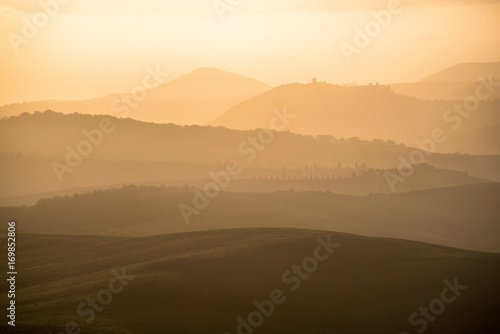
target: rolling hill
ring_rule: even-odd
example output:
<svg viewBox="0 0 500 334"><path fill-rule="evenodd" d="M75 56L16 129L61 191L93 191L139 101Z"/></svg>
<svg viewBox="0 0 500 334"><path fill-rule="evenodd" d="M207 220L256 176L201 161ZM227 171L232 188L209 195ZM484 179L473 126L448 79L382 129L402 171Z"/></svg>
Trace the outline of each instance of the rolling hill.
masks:
<svg viewBox="0 0 500 334"><path fill-rule="evenodd" d="M328 190L351 194L365 194L371 192L387 192L387 184L381 175L359 178L372 169L378 170L379 175L385 169L401 168L401 159L409 159L415 149L389 141L374 140L362 141L356 138L340 139L330 136L305 136L283 131L274 132L274 139L257 149L251 143L251 138L258 138L262 130L242 131L211 127L167 125L147 123L126 119L76 114L65 115L48 111L0 120L0 199L11 199L17 196L35 195L58 191L67 194L70 189L105 187L130 183L140 184L144 183L173 185L194 184L207 178L209 173L222 170L228 161L234 160L241 164L244 171L234 179L284 179L296 180L336 178L337 182L331 186L309 184L310 188L303 188L308 183L298 182L286 187L304 190ZM425 164L448 171L439 171L419 168L418 181L410 178L401 185L400 191L423 189L433 187L482 182L487 180L500 181L500 156L477 156L436 153L425 157ZM99 136L95 133L104 119L112 131ZM54 166L67 165L68 158L74 168L58 175ZM262 191L282 190L285 183L274 185L267 184ZM90 154L81 157L77 151L82 150L83 145L92 145ZM94 140L98 145L90 144L88 136L92 131ZM243 191L255 191L248 187L239 187ZM339 180L353 178L353 174L357 180Z"/></svg>
<svg viewBox="0 0 500 334"><path fill-rule="evenodd" d="M0 121L0 198L5 199L20 196L41 194L58 191L65 193L70 189L104 187L129 183L146 183L172 185L194 184L207 178L209 173L222 170L228 161L235 160L243 166L243 172L234 179L284 179L297 180L334 178L338 179L334 186L309 184L310 188L304 188L305 182L297 182L288 186L303 190L328 190L351 194L365 194L371 192L386 192L387 185L383 176L358 177L365 175L371 169L379 170L401 168L401 159L408 159L416 149L388 141L375 140L363 141L356 138L340 139L330 136L305 136L283 131L274 132L274 139L256 149L251 142L251 138L258 138L262 130L241 131L222 128L193 126L163 125L109 117L76 114L66 115L50 112L12 117ZM500 181L500 156L477 156L436 153L425 157L425 163L443 171L418 168L426 173L420 173L418 182L413 182L411 178L400 187L402 191L480 182L487 180ZM54 166L67 165L68 158L74 168L58 175ZM96 132L103 120L108 123L111 131L100 136ZM269 187L269 182L262 191L274 191L283 189L284 182ZM91 145L91 150L87 156L80 156L77 150L90 149L81 145ZM90 144L88 134L93 132L93 141L99 145ZM340 181L340 179L352 179L354 174L358 181ZM243 191L255 191L248 187L239 187ZM82 159L78 164L78 155Z"/></svg>
<svg viewBox="0 0 500 334"><path fill-rule="evenodd" d="M160 162L150 163L97 161L89 160L79 169L74 171L62 184L58 182L50 165L52 161L38 157L4 158L0 154L0 163L3 164L0 179L1 190L0 207L9 206L34 205L39 199L57 196L69 196L99 189L107 189L125 184L136 185L149 185L171 187L182 187L186 185L193 187L201 188L211 180L207 178L210 172L218 168L216 166ZM392 193L383 170L357 170L350 168L343 169L344 177L338 177L335 170L311 172L300 170L264 169L247 168L240 176L234 178L225 190L231 192L269 192L286 191L292 189L296 191L328 191L340 194L362 196L374 193ZM414 174L394 186L397 192L402 192L463 185L494 182L484 179L470 176L466 173L447 169L440 169L427 165L421 165L416 169ZM390 172L397 174L397 169Z"/></svg>
<svg viewBox="0 0 500 334"><path fill-rule="evenodd" d="M19 316L14 329L9 328L9 333L60 333L67 326L92 334L117 333L141 334L174 333L238 333L239 316L248 322L249 315L259 309L254 304L279 296L273 308L267 307L267 316L257 323L254 333L341 333L345 334L417 332L425 327L428 333L479 334L497 333L500 329L497 313L500 303L499 273L500 256L393 239L372 238L321 231L278 229L243 229L189 233L137 238L64 236L23 234L18 237L24 241L18 245L19 269L16 304ZM306 266L318 247L323 260L305 276L291 271L293 265ZM436 311L429 322L418 313L422 307ZM86 302L97 297L97 312ZM110 286L114 289L110 300L103 298ZM338 245L333 248L321 245L320 240L326 245L329 241ZM446 299L441 309L435 300ZM2 322L0 330L7 330Z"/></svg>
<svg viewBox="0 0 500 334"><path fill-rule="evenodd" d="M372 236L399 238L475 250L500 252L500 226L496 218L499 214L500 184L471 185L427 190L390 195L378 194L359 197L320 192L303 192L287 191L275 193L250 193L222 192L197 214L187 215L190 223L186 224L179 207L182 203L195 208L193 201L202 197L189 188L136 187L131 185L120 189L99 190L70 197L58 197L40 200L36 205L28 207L0 207L0 220L17 219L20 232L97 235L121 235L142 236L168 233L233 228L279 227L284 228L302 228L335 231Z"/></svg>

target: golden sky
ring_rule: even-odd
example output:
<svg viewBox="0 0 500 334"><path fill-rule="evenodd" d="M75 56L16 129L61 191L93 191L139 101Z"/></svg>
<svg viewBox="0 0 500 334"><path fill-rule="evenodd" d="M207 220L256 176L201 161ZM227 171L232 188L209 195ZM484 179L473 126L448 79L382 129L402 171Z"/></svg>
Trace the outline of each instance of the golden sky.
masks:
<svg viewBox="0 0 500 334"><path fill-rule="evenodd" d="M200 67L213 67L261 80L271 85L293 82L308 82L312 76L332 83L402 82L415 81L444 68L463 62L500 61L500 1L466 1L440 0L400 1L401 11L390 16L390 22L371 37L368 44L347 61L341 50L342 43L354 44L356 28L364 29L375 20L371 13L387 9L394 0L382 1L355 0L347 1L317 0L170 0L166 1L112 0L0 0L0 38L1 61L0 104L43 99L75 99L101 96L118 92L127 92L143 78L146 67L159 65L174 78ZM221 19L213 4L234 3ZM35 21L39 26L34 31L26 27ZM45 15L43 7L53 15Z"/></svg>

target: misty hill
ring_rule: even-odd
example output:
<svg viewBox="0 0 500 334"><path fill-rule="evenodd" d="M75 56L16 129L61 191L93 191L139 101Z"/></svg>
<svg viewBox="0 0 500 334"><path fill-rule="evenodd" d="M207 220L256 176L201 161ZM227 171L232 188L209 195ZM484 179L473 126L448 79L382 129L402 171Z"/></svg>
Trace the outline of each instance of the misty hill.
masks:
<svg viewBox="0 0 500 334"><path fill-rule="evenodd" d="M276 176L272 179L239 179L234 181L225 189L226 191L247 192L265 192L288 191L292 189L295 191L327 191L342 194L358 196L362 196L374 193L391 193L385 177L385 170L368 170L366 173L356 176L333 178L321 173L301 179L288 179L286 175L280 177ZM415 173L407 178L404 183L398 184L396 188L397 192L404 192L471 184L488 183L493 182L488 180L469 176L467 173L446 169L440 169L424 164L416 168ZM210 180L203 180L196 183L190 182L187 184L201 187ZM397 174L396 169L390 171Z"/></svg>
<svg viewBox="0 0 500 334"><path fill-rule="evenodd" d="M51 112L26 115L0 120L0 187L0 198L61 191L66 194L69 189L102 187L130 183L147 183L173 185L182 185L194 180L205 180L210 172L217 172L224 169L228 161L234 160L241 164L243 171L233 180L277 179L298 180L336 178L335 183L331 186L309 184L309 189L304 188L304 182L289 187L305 190L325 190L353 194L388 191L382 175L361 178L371 169L379 170L401 168L400 158L408 159L415 149L380 140L364 141L355 138L341 139L329 136L306 136L285 132L274 132L274 140L263 146L262 150L253 149L248 139L259 137L260 130L241 131L210 127L150 124L127 119L108 118L114 131L103 135L99 145L93 146L89 156L79 156L77 147L89 139L81 132L97 130L105 117L73 114L67 115ZM500 181L500 156L476 156L452 154L435 154L426 157L425 163L436 168L450 170L436 173L431 169L426 169L417 183L411 178L398 186L402 191L480 182L487 180ZM54 169L54 163L67 166L67 158L75 167L63 173L60 180ZM281 183L261 191L280 190L285 183ZM253 191L250 187L245 187L238 190ZM352 179L354 174L357 180L340 181L344 179Z"/></svg>
<svg viewBox="0 0 500 334"><path fill-rule="evenodd" d="M79 156L77 147L90 140L81 132L97 130L105 117L75 114L67 115L51 112L26 115L0 120L0 189L0 198L60 191L66 194L68 190L78 188L91 188L132 183L147 183L173 185L182 185L197 180L205 180L209 173L223 170L229 160L234 160L241 164L243 171L233 180L278 179L296 180L336 178L335 184L326 188L310 183L311 188L305 189L303 182L289 187L305 190L324 190L353 194L365 194L371 192L385 192L387 188L382 175L362 178L371 168L377 170L401 168L400 158L408 159L415 149L380 140L364 141L355 138L341 139L330 136L306 136L285 132L274 132L274 140L263 146L262 150L253 149L249 139L259 137L260 130L241 131L210 127L150 124L127 119L108 118L113 131L102 135L99 145L92 145L92 152L87 156ZM439 174L427 168L418 182L413 182L411 177L400 186L402 191L461 184L484 182L476 178L500 181L500 156L476 156L453 154L435 154L426 157L425 163L436 168L450 170ZM67 160L78 162L76 154L83 159L73 168L63 173L61 182L54 169L54 163L67 165ZM281 190L284 183L258 191ZM358 180L346 181L348 186L340 179L352 179L354 175ZM244 191L252 191L251 186L237 189Z"/></svg>
<svg viewBox="0 0 500 334"><path fill-rule="evenodd" d="M173 100L180 99L209 100L238 97L243 95L259 93L270 89L271 87L257 80L213 68L200 68L156 88L149 94L152 99L162 99Z"/></svg>
<svg viewBox="0 0 500 334"><path fill-rule="evenodd" d="M456 291L456 299L432 322L427 323L429 333L478 334L497 333L500 329L497 313L500 297L499 255L461 250L402 240L374 238L320 231L279 229L242 229L178 234L139 238L22 235L17 252L19 258L18 295L16 299L17 312L21 314L12 333L57 333L64 330L66 323L74 321L83 332L98 334L111 333L210 333L236 333L238 316L245 319L256 309L252 302L269 299L273 290L280 289L286 298L254 333L329 333L333 331L345 334L414 332L422 326L409 325L408 318L421 307L427 307L431 301L441 298L441 292L446 286L445 280L467 288ZM318 245L318 237L341 245L297 286L282 279L282 275L294 265L301 265L305 258L312 256ZM112 301L88 323L89 313L78 315L75 308L104 289L113 277L112 270L129 277L122 291L114 295ZM4 332L7 326L3 322L0 327ZM454 294L448 290L447 298Z"/></svg>
<svg viewBox="0 0 500 334"><path fill-rule="evenodd" d="M84 158L96 160L131 161L160 161L194 163L215 163L219 160L223 162L233 158L245 164L250 156L249 149L254 147L248 137L258 138L260 130L239 131L221 127L201 126L181 126L173 124L155 124L106 116L74 114L65 115L51 111L41 113L27 114L0 120L0 152L12 152L24 154L34 154L55 159L64 159L68 153L67 145L76 150L80 141L90 141L82 131L90 132L95 129L100 129L101 123L105 119L107 129L111 129L109 133L103 135L102 141L92 149L92 153ZM275 131L271 142L265 136L266 144L258 140L259 148L254 161L248 161L248 164L258 164L262 167L273 166L280 168L284 166L296 167L327 161L334 165L340 162L347 164L355 163L357 158L366 155L359 163L365 162L370 166L378 165L392 166L400 161L387 161L387 153L409 155L411 149L391 141L361 141L356 138L338 138L331 136L306 136L283 131ZM386 156L378 157L383 152Z"/></svg>
<svg viewBox="0 0 500 334"><path fill-rule="evenodd" d="M399 94L426 99L432 99L454 101L462 101L470 96L475 96L477 87L481 85L478 78L499 80L500 76L500 62L494 63L466 63L457 65L444 70L429 76L422 80L414 83L409 83L391 84L392 90ZM500 98L500 89L496 89L490 96L491 100Z"/></svg>
<svg viewBox="0 0 500 334"><path fill-rule="evenodd" d="M472 62L468 63L461 63L438 72L427 77L421 80L421 82L474 82L478 81L478 76L481 75L484 77L491 73L493 77L499 79L500 77L500 62L482 63L477 63Z"/></svg>
<svg viewBox="0 0 500 334"><path fill-rule="evenodd" d="M341 137L359 137L363 139L377 138L402 142L409 146L415 146L415 140L430 137L434 129L441 128L445 134L460 133L482 127L500 124L500 99L483 102L475 113L466 119L452 120L453 112L446 114L453 107L453 103L442 101L428 101L397 94L388 86L369 86L347 87L321 83L304 85L300 84L284 85L240 103L227 111L210 124L242 130L260 128L269 128L273 109L286 107L289 112L297 117L290 123L290 130L297 133L313 135L326 134ZM476 145L469 151L461 153L482 154L499 154L500 150L497 144L481 141L481 145ZM447 151L438 145L437 150L443 152L458 151L459 145L451 139L446 141ZM484 147L495 147L493 151L485 152ZM458 130L454 129L458 121L461 121Z"/></svg>
<svg viewBox="0 0 500 334"><path fill-rule="evenodd" d="M463 131L459 133L450 133L449 142L443 143L442 146L443 150L451 151L455 148L460 152L478 152L478 154L488 154L488 152L499 152L500 134L500 124L493 124ZM480 147L483 149L478 149Z"/></svg>
<svg viewBox="0 0 500 334"><path fill-rule="evenodd" d="M410 96L422 99L454 101L461 101L470 96L474 96L479 83L477 82L446 82L422 81L421 82L411 83L405 83L391 84L391 89L395 92L402 95ZM500 89L497 89L491 94L491 99L500 99ZM485 74L484 78L488 78Z"/></svg>
<svg viewBox="0 0 500 334"><path fill-rule="evenodd" d="M133 108L123 103L115 104L115 101L120 101L122 96L131 93L116 94L94 99L78 101L37 101L7 105L0 107L0 116L9 116L18 115L24 112L30 113L50 109L67 114L75 112L94 115L99 114L109 114L119 117L126 115L134 119L151 122L164 123L191 124L205 124L229 108L238 103L270 89L271 87L259 81L216 69L210 68L202 68L172 80L148 91L147 99L136 103L132 100ZM126 113L124 108L129 109Z"/></svg>
<svg viewBox="0 0 500 334"><path fill-rule="evenodd" d="M211 180L208 175L211 171L220 170L220 166L212 165L157 162L148 162L89 160L66 177L63 183L59 183L51 166L52 160L38 156L6 155L0 154L0 162L2 172L0 176L0 206L25 205L32 205L42 198L71 195L103 188L118 187L124 184L147 185L182 187L186 185L201 188ZM373 193L391 193L385 174L385 170L356 168L328 169L319 168L315 170L247 167L240 175L233 178L225 191L236 192L269 192L286 191L292 189L296 191L329 191L334 193L361 196ZM402 192L469 184L493 182L485 179L471 176L466 173L448 169L440 169L425 164L417 167L415 173L394 187L398 192ZM389 170L397 175L398 170Z"/></svg>
<svg viewBox="0 0 500 334"><path fill-rule="evenodd" d="M179 208L180 204L193 205L194 191L188 188L128 187L75 195L71 197L60 197L40 200L35 206L0 208L0 220L17 219L20 231L66 234L111 235L115 234L136 236L227 228L272 227L317 229L373 236L400 238L477 250L500 252L500 226L496 218L499 214L500 187L498 183L425 190L400 194L384 195L380 194L360 197L318 192L240 193L232 192L221 192L200 214L189 216L190 224L186 224Z"/></svg>

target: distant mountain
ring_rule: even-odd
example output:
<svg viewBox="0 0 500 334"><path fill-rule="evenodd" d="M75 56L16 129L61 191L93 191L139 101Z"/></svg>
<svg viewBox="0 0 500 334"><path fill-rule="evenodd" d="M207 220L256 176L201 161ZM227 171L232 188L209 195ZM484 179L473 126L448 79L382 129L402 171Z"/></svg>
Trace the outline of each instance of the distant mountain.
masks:
<svg viewBox="0 0 500 334"><path fill-rule="evenodd" d="M257 80L247 78L243 76L220 70L213 68L201 68L173 80L152 90L148 95L151 100L181 100L185 99L206 101L239 97L245 95L259 93L270 89L271 87Z"/></svg>
<svg viewBox="0 0 500 334"><path fill-rule="evenodd" d="M421 82L474 82L478 81L478 77L481 76L486 77L490 74L492 74L494 78L500 79L500 62L493 62L491 63L464 63L456 65L438 72L427 77L421 80Z"/></svg>
<svg viewBox="0 0 500 334"><path fill-rule="evenodd" d="M395 92L403 95L426 99L446 100L450 101L459 100L463 101L469 96L475 96L478 85L481 78L489 80L490 78L496 81L500 81L500 62L494 63L465 63L454 66L429 76L424 79L414 83L405 83L391 84L391 87ZM496 89L491 94L490 99L500 98L500 89Z"/></svg>
<svg viewBox="0 0 500 334"><path fill-rule="evenodd" d="M147 99L137 103L137 107L129 109L128 117L139 120L161 123L192 124L202 125L213 119L235 104L269 90L271 87L259 81L216 69L210 68L202 68L194 71L148 91ZM120 109L113 107L116 100L120 101L122 94L115 94L104 97L89 100L75 101L36 101L19 104L13 104L0 107L0 116L6 117L20 114L26 112L43 111L49 109L64 113L106 114L117 116L122 116Z"/></svg>
<svg viewBox="0 0 500 334"><path fill-rule="evenodd" d="M395 92L402 95L414 97L421 99L455 101L462 101L470 96L475 96L476 90L479 84L478 82L446 82L420 81L422 82L410 83L405 83L391 84L391 89ZM497 89L491 93L490 99L500 99L500 89ZM487 79L487 75L483 77Z"/></svg>
<svg viewBox="0 0 500 334"><path fill-rule="evenodd" d="M439 127L447 135L471 130L482 127L500 124L500 100L483 102L473 116L461 121L459 130L455 130L456 117L452 119L454 103L443 101L429 101L397 94L388 86L379 85L352 87L337 86L325 83L314 84L292 84L281 86L234 106L216 119L211 125L244 130L259 128L269 128L274 108L285 108L296 117L290 123L289 129L293 132L310 135L328 134L338 137L359 137L363 139L379 138L392 140L414 146L416 140L430 137L433 130ZM491 152L485 152L483 148L492 146L481 144L460 152L474 154L500 154L500 148L497 144ZM435 147L438 152L459 151L459 146L449 139L445 150L440 144Z"/></svg>
<svg viewBox="0 0 500 334"><path fill-rule="evenodd" d="M261 324L254 333L293 334L333 333L352 334L368 333L375 334L414 332L426 325L430 333L451 334L491 334L500 332L499 316L500 255L468 251L395 239L372 238L333 232L290 229L242 229L176 234L141 238L23 235L16 248L20 260L16 267L19 272L16 299L16 312L24 316L17 318L15 330L5 322L0 323L0 331L4 333L60 333L66 328L81 329L82 333L104 334L115 333L181 333L232 334L253 332L236 330L242 321ZM320 244L318 238L323 241L339 244L326 259L328 249L320 247L316 254L325 260L319 263L311 258ZM429 317L428 304L440 316L430 323L418 314L419 308ZM119 293L106 298L107 283ZM290 271L283 281L283 275L297 265L302 278ZM315 270L300 270L313 260ZM93 304L103 312L95 312L89 303L97 298L99 302ZM280 302L272 306L266 301L271 298ZM447 298L452 304L444 304L440 298ZM413 325L407 319L415 313ZM261 309L269 316L259 316ZM116 281L115 275L121 275L121 281ZM450 291L447 285L458 288Z"/></svg>

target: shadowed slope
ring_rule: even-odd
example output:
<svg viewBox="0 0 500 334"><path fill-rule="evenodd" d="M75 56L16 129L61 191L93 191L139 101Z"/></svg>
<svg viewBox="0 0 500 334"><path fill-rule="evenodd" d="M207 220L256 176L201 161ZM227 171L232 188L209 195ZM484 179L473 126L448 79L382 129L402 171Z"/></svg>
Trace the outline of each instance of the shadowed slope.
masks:
<svg viewBox="0 0 500 334"><path fill-rule="evenodd" d="M446 280L467 286L453 302L445 305L445 311L428 324L428 333L498 333L500 325L496 315L499 306L500 290L498 286L500 257L496 255L459 250L400 240L371 238L327 232L300 230L255 229L251 230L223 230L133 239L125 238L19 235L23 241L18 250L19 266L17 308L19 317L14 333L60 332L68 322L74 321L85 333L236 333L237 317L247 318L255 309L251 302L269 299L271 291L280 288L286 298L283 304L275 306L274 312L254 333L286 333L398 333L404 329L413 333L422 327L413 327L407 322L410 315L442 295ZM114 268L121 273L123 269L127 275L135 276L120 293L113 295L112 301L88 325L84 322L90 315L78 316L75 311L78 305L107 287ZM328 241L328 234L339 247L292 292L293 283L282 281L282 274L293 265L302 265L304 258L312 256L319 244L317 238Z"/></svg>
<svg viewBox="0 0 500 334"><path fill-rule="evenodd" d="M257 227L280 227L305 228L345 232L373 236L401 238L462 248L500 252L500 225L497 218L500 214L499 200L500 188L499 184L485 184L429 190L400 194L357 197L316 192L242 193L221 193L197 214L189 216L190 224L186 224L179 208L180 204L193 206L194 192L190 190L168 189L149 187L131 187L90 193L67 198L58 198L43 200L33 207L9 208L0 208L0 220L17 219L20 230L52 233L81 234L131 235L135 236L228 228ZM197 196L197 202L203 201Z"/></svg>

